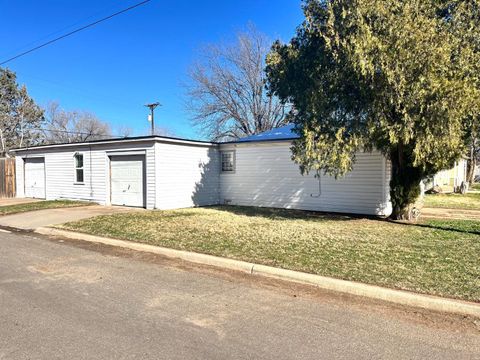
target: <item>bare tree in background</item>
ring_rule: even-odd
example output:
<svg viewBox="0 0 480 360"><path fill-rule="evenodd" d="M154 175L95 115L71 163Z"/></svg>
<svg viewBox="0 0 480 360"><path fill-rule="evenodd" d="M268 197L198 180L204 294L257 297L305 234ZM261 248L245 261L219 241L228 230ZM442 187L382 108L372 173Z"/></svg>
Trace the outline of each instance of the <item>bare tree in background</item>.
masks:
<svg viewBox="0 0 480 360"><path fill-rule="evenodd" d="M257 31L253 26L249 26L246 31L237 34L236 42L231 44L220 44L207 46L202 50L200 59L194 63L189 73L191 82L187 87L187 107L193 116L193 123L207 136L213 140L228 139L234 139L259 133L283 125L287 122L285 116L286 112L285 107L277 98L268 94L265 87L266 79L264 70L265 66L265 58L270 49L271 43L265 35Z"/></svg>
<svg viewBox="0 0 480 360"><path fill-rule="evenodd" d="M118 137L126 138L132 136L133 132L132 128L129 127L124 125L122 125L118 127L116 131L118 135Z"/></svg>
<svg viewBox="0 0 480 360"><path fill-rule="evenodd" d="M44 138L46 143L68 143L81 142L95 140L99 140L112 137L111 129L108 123L103 122L91 113L83 111L67 111L61 108L58 103L54 102L48 104L45 110L46 119L44 129L43 127Z"/></svg>
<svg viewBox="0 0 480 360"><path fill-rule="evenodd" d="M155 132L154 134L158 136L171 137L175 137L176 135L174 131L167 127L156 126L155 128Z"/></svg>

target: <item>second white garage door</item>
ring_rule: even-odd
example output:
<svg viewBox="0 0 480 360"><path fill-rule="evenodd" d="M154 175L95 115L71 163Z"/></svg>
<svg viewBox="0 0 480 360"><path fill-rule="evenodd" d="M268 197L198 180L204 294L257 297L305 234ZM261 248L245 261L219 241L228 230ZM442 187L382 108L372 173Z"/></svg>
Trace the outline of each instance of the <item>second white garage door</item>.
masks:
<svg viewBox="0 0 480 360"><path fill-rule="evenodd" d="M25 197L30 198L34 198L45 199L45 163L44 158L25 158L24 161L24 167Z"/></svg>
<svg viewBox="0 0 480 360"><path fill-rule="evenodd" d="M145 156L141 155L128 155L123 156L110 156L111 174L111 201L112 205L117 205L139 207L145 207Z"/></svg>

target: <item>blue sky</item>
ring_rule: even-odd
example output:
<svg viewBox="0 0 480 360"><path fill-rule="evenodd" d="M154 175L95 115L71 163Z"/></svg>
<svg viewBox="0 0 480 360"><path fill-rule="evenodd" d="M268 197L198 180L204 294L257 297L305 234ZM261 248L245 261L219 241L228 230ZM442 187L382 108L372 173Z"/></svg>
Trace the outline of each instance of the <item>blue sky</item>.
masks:
<svg viewBox="0 0 480 360"><path fill-rule="evenodd" d="M171 130L177 137L202 138L192 126L183 106L183 89L181 84L186 81L186 72L202 45L232 38L237 31L244 29L249 22L273 39L289 40L302 20L301 0L235 0L173 1L154 0L147 4L11 62L6 66L17 73L19 82L26 84L30 94L41 106L53 100L68 110L80 109L94 112L103 120L110 122L114 128L123 125L132 128L135 136L148 134L147 109L142 105L151 101L160 101L164 106L156 111L156 123ZM0 62L22 51L138 2L134 0L126 1L61 0L25 1L0 0Z"/></svg>

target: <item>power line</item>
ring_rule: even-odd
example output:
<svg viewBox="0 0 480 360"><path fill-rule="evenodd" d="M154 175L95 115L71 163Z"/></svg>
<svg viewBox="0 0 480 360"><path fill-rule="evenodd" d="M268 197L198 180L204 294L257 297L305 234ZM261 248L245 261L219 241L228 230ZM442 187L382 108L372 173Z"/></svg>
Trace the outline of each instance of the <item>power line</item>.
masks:
<svg viewBox="0 0 480 360"><path fill-rule="evenodd" d="M94 26L100 23L140 6L146 4L152 0L145 0L141 2L119 11L115 13L108 16L86 25L70 32L30 49L12 57L0 63L1 66L11 61L28 54L46 46L79 32L86 29Z"/></svg>
<svg viewBox="0 0 480 360"><path fill-rule="evenodd" d="M113 10L112 6L107 6L109 7L104 7L100 10L89 16L82 19L80 19L69 25L61 28L42 36L34 41L31 41L18 48L14 49L8 53L5 53L5 57L10 56L31 47L32 46L52 37L56 35L66 31L76 26L91 20L96 17L103 13L107 12L106 9L109 12Z"/></svg>

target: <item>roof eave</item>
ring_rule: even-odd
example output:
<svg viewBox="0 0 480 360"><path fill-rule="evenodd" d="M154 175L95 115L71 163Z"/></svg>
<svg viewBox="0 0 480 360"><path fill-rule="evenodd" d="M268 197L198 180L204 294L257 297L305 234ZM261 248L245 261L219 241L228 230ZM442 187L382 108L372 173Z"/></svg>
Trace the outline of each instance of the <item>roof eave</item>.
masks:
<svg viewBox="0 0 480 360"><path fill-rule="evenodd" d="M137 137L117 139L99 140L91 141L87 142L69 143L56 144L44 145L12 149L8 152L14 153L35 150L49 149L69 147L80 146L98 145L120 143L133 143L153 141L154 142L165 142L181 144L186 144L202 146L215 146L219 144L215 142L211 142L170 137L162 136L145 136L141 137Z"/></svg>
<svg viewBox="0 0 480 360"><path fill-rule="evenodd" d="M265 139L257 140L259 139L253 140L234 141L224 142L220 143L220 145L227 144L240 144L249 143L268 142L275 142L288 141L292 141L298 139L298 137L292 137L292 138L272 139Z"/></svg>

